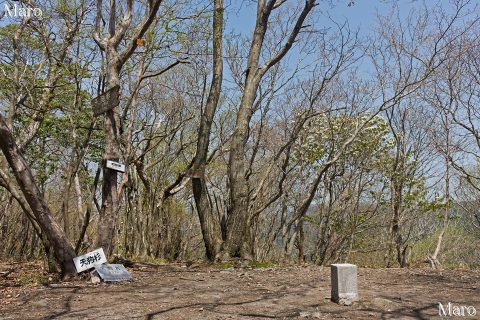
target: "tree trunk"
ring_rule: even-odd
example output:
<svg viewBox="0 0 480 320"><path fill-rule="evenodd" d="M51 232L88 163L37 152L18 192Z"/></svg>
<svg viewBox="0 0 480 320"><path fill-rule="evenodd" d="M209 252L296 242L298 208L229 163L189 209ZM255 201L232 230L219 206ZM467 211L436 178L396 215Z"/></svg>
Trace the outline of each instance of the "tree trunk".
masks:
<svg viewBox="0 0 480 320"><path fill-rule="evenodd" d="M120 135L119 105L117 105L105 113L105 148L103 158L103 175L102 198L102 203L94 248L102 248L107 256L111 255L113 251L113 242L116 226L118 212L117 177L117 171L105 167L106 160L119 161L119 156L118 151ZM119 76L119 70L115 59L108 58L109 63L108 68L108 89L112 88L120 83Z"/></svg>
<svg viewBox="0 0 480 320"><path fill-rule="evenodd" d="M227 220L227 235L223 250L226 256L250 258L250 254L251 250L248 246L248 242L245 237L248 225L248 187L245 172L245 148L248 137L248 127L251 116L251 107L254 101L256 90L259 85L248 80L237 117L236 127L232 139L230 150L229 164L230 204Z"/></svg>
<svg viewBox="0 0 480 320"><path fill-rule="evenodd" d="M248 130L249 124L252 114L252 108L262 74L258 73L259 58L265 34L267 27L268 19L271 9L266 9L260 1L257 10L257 19L248 59L244 91L242 97L236 120L235 129L232 138L229 157L228 171L230 194L230 205L228 210L227 225L227 233L226 240L222 249L224 257L243 257L248 258L251 251L248 247L248 241L245 241L245 235L247 230L248 212L248 187L245 172L245 148L248 138Z"/></svg>
<svg viewBox="0 0 480 320"><path fill-rule="evenodd" d="M108 35L102 39L101 35L103 31L101 22L103 15L102 0L97 0L97 12L95 22L95 29L92 36L100 49L106 52L107 64L107 84L108 90L120 84L120 71L138 46L137 41L143 37L150 27L155 18L162 0L149 0L142 22L128 34L130 41L126 39L127 30L132 23L134 12L134 1L127 1L124 13L124 17L117 27L117 13L116 0L111 0L110 5L108 29ZM95 247L102 247L108 257L113 251L113 242L116 226L119 204L118 200L117 171L104 167L103 171L102 204L95 243ZM118 161L119 157L118 150L121 137L120 128L119 104L106 112L104 117L105 127L105 148L103 158L103 166L107 160ZM118 51L119 44L123 41L125 45L122 51Z"/></svg>
<svg viewBox="0 0 480 320"><path fill-rule="evenodd" d="M212 124L218 104L221 91L223 73L222 48L223 10L223 0L215 0L215 8L213 20L213 75L210 90L204 112L201 117L196 154L192 170L196 174L192 179L192 189L199 218L206 251L207 258L212 261L217 257L222 241L222 234L218 217L214 212L208 197L208 191L205 178L205 172Z"/></svg>
<svg viewBox="0 0 480 320"><path fill-rule="evenodd" d="M72 259L75 257L75 252L62 229L52 216L43 196L35 183L34 178L28 164L19 150L14 138L3 117L0 114L0 146L27 202L35 216L41 229L45 233L54 253L57 263L60 265L62 276L70 276L76 274L76 270Z"/></svg>
<svg viewBox="0 0 480 320"><path fill-rule="evenodd" d="M445 184L445 192L446 204L442 224L442 228L438 237L436 247L434 252L428 259L432 269L441 269L441 264L439 260L438 261L438 256L440 252L443 239L448 227L449 221L449 216L450 194L449 190L450 178L450 158L449 129L447 126L446 131L447 138L446 141L446 150L445 161L446 165Z"/></svg>
<svg viewBox="0 0 480 320"><path fill-rule="evenodd" d="M304 263L305 261L304 242L305 238L304 231L304 218L300 219L299 223L297 227L299 231L298 232L299 236L298 237L298 263Z"/></svg>
<svg viewBox="0 0 480 320"><path fill-rule="evenodd" d="M315 5L315 0L307 0L285 44L266 64L260 65L260 58L265 35L268 28L269 17L272 11L285 2L269 1L258 1L256 23L249 52L247 65L245 85L236 120L235 129L233 133L230 148L228 171L230 195L230 206L228 210L227 225L227 235L222 250L222 257L238 257L251 259L250 241L246 241L249 229L250 214L249 209L249 191L247 178L245 174L245 156L246 146L249 134L249 124L254 111L253 107L260 82L263 77L270 68L280 62L292 47L303 25L305 19Z"/></svg>

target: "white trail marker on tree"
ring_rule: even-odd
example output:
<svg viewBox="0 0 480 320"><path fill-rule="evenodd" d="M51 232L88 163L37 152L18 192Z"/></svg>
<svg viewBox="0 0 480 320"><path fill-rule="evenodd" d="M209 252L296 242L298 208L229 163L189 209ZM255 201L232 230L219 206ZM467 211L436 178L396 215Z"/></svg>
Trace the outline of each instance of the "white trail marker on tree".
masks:
<svg viewBox="0 0 480 320"><path fill-rule="evenodd" d="M125 171L125 165L118 162L110 161L112 160L107 160L106 163L106 167L113 170L124 173Z"/></svg>

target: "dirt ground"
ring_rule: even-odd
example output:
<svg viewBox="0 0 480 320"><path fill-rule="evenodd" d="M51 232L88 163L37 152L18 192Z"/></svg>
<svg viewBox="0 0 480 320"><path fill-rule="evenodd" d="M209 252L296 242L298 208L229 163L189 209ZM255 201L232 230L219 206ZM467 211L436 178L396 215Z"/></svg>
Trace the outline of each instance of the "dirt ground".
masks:
<svg viewBox="0 0 480 320"><path fill-rule="evenodd" d="M298 266L250 269L228 269L222 270L211 267L188 267L180 265L148 266L129 268L135 280L128 282L91 284L87 278L68 282L57 282L46 274L42 274L42 264L16 264L0 263L0 320L14 319L230 319L438 319L438 303L475 306L478 316L465 318L480 319L480 273L462 270L436 271L417 269L408 270L396 269L375 269L359 268L358 280L360 301L351 306L341 306L330 302L330 269L314 266Z"/></svg>

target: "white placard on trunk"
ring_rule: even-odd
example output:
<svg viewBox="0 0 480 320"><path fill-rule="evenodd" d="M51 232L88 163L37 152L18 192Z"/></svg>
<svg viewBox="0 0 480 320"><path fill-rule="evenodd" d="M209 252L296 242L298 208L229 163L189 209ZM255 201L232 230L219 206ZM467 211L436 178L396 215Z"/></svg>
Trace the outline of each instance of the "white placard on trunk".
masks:
<svg viewBox="0 0 480 320"><path fill-rule="evenodd" d="M106 163L106 167L113 170L121 172L125 172L125 165L122 164L118 162L110 161L112 160L107 160Z"/></svg>

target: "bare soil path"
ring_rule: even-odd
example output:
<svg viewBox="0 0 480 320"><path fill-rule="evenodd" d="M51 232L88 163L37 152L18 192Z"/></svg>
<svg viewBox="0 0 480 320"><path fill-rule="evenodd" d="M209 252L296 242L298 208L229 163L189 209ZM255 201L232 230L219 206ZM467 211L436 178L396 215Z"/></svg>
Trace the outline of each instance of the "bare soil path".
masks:
<svg viewBox="0 0 480 320"><path fill-rule="evenodd" d="M439 318L438 302L445 305L449 302L458 305L475 306L478 316L465 318L480 319L480 273L462 270L437 271L417 269L372 269L360 268L358 278L360 301L352 306L340 306L330 302L330 275L329 268L309 266L284 267L260 269L233 269L221 270L204 267L183 267L179 265L152 267L141 267L130 269L135 281L112 284L92 284L86 279L76 280L72 282L56 283L50 279L37 277L42 272L39 264L16 264L0 263L0 319L220 319L432 319Z"/></svg>

